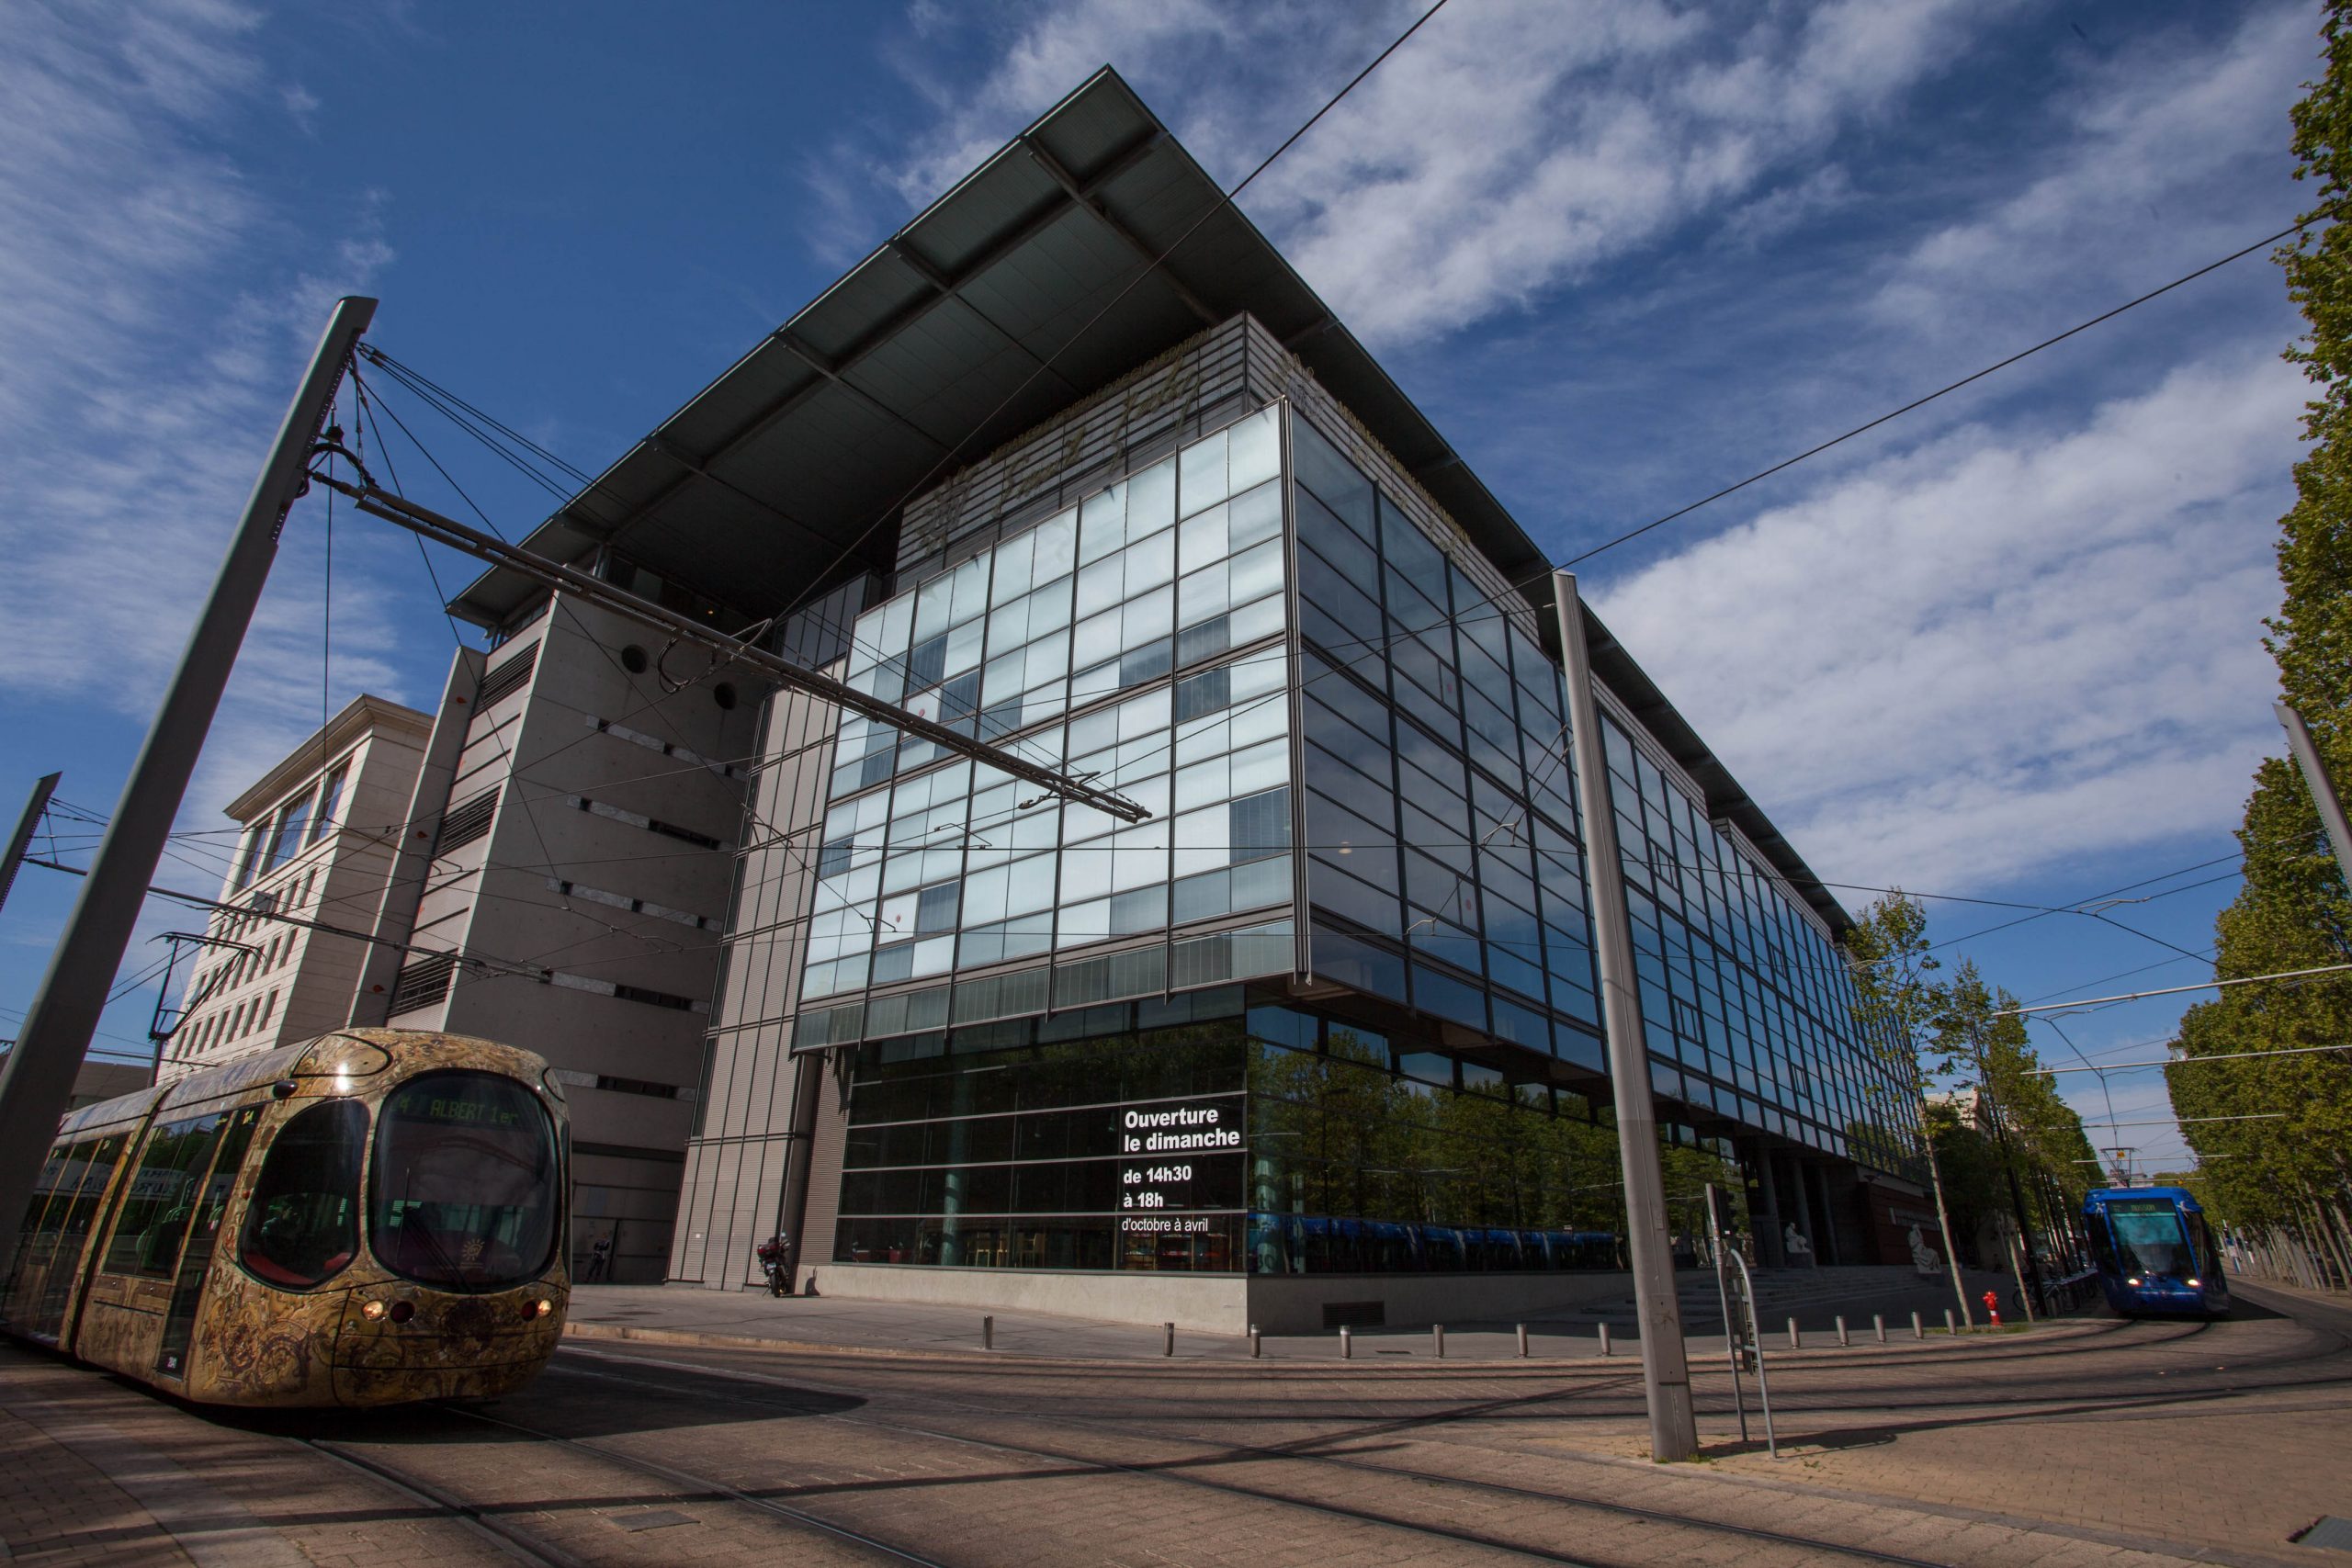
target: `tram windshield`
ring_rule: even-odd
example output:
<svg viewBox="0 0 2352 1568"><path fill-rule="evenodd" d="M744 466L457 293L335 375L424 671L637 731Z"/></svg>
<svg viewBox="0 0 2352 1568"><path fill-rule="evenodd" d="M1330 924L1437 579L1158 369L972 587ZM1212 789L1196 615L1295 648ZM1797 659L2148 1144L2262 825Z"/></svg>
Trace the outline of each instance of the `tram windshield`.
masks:
<svg viewBox="0 0 2352 1568"><path fill-rule="evenodd" d="M421 1075L390 1094L379 1113L369 1184L371 1244L385 1268L421 1283L464 1292L489 1292L526 1281L546 1269L552 1256L560 1217L557 1155L550 1121L529 1089L514 1080L481 1072L452 1071Z"/></svg>
<svg viewBox="0 0 2352 1568"><path fill-rule="evenodd" d="M2107 1211L2122 1271L2131 1276L2179 1278L2197 1272L2177 1207L2170 1200L2136 1199L2109 1201Z"/></svg>

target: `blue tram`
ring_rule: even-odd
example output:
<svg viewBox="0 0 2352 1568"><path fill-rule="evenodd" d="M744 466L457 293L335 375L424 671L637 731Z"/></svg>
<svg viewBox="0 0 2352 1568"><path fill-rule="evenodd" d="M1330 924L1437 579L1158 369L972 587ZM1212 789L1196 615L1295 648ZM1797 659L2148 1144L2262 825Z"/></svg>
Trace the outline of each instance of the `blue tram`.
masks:
<svg viewBox="0 0 2352 1568"><path fill-rule="evenodd" d="M2218 1247L2198 1200L2184 1188L2165 1186L2093 1190L2086 1195L2084 1214L2103 1292L2109 1305L2120 1314L2221 1317L2229 1314L2230 1296Z"/></svg>

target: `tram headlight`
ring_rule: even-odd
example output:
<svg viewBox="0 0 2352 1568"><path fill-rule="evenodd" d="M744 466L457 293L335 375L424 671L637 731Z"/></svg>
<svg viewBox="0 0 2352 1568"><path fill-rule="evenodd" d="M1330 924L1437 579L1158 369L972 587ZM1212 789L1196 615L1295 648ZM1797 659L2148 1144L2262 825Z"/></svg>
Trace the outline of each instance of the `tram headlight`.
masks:
<svg viewBox="0 0 2352 1568"><path fill-rule="evenodd" d="M371 1321L380 1320L385 1314L385 1303L379 1301L369 1301L365 1303L361 1309L363 1316Z"/></svg>
<svg viewBox="0 0 2352 1568"><path fill-rule="evenodd" d="M2201 1288L2201 1282L2199 1279L2192 1277L2186 1280L2186 1284L2190 1288Z"/></svg>
<svg viewBox="0 0 2352 1568"><path fill-rule="evenodd" d="M2141 1286L2143 1282L2142 1279L2138 1277L2130 1277L2127 1280L2128 1284L2134 1287Z"/></svg>
<svg viewBox="0 0 2352 1568"><path fill-rule="evenodd" d="M536 1315L541 1317L548 1316L552 1310L552 1302L547 1299L542 1299L537 1302L536 1308Z"/></svg>

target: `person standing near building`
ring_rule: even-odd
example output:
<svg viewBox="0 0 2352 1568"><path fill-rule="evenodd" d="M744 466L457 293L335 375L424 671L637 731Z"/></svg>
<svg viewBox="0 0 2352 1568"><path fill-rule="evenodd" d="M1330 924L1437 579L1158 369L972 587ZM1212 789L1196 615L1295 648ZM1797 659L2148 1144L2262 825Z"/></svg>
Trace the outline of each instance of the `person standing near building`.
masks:
<svg viewBox="0 0 2352 1568"><path fill-rule="evenodd" d="M588 1263L582 1276L582 1282L597 1282L605 1280L608 1271L613 1243L611 1235L607 1234L597 1238L592 1246Z"/></svg>

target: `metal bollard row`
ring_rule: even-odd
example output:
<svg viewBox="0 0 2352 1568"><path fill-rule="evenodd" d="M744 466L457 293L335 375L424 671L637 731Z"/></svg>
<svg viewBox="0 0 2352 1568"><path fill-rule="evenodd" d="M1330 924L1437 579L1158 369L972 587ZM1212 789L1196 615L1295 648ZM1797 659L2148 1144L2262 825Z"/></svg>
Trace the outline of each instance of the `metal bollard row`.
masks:
<svg viewBox="0 0 2352 1568"><path fill-rule="evenodd" d="M1175 1342L1175 1325L1171 1322L1163 1323L1164 1337L1163 1348L1163 1356L1173 1357Z"/></svg>
<svg viewBox="0 0 2352 1568"><path fill-rule="evenodd" d="M1887 1333L1883 1314L1873 1314L1873 1325L1877 1342L1883 1345L1887 1343Z"/></svg>
<svg viewBox="0 0 2352 1568"><path fill-rule="evenodd" d="M1445 1331L1443 1324L1433 1324L1431 1325L1433 1354L1438 1359L1443 1359L1445 1355Z"/></svg>
<svg viewBox="0 0 2352 1568"><path fill-rule="evenodd" d="M1262 1355L1261 1333L1259 1325L1251 1324L1249 1329L1249 1336L1250 1346L1250 1354L1252 1359L1261 1359Z"/></svg>
<svg viewBox="0 0 2352 1568"><path fill-rule="evenodd" d="M984 1315L982 1319L981 1332L983 1350L993 1350L993 1315Z"/></svg>
<svg viewBox="0 0 2352 1568"><path fill-rule="evenodd" d="M1792 1316L1787 1319L1787 1332L1790 1349L1801 1349L1801 1336L1797 1319Z"/></svg>
<svg viewBox="0 0 2352 1568"><path fill-rule="evenodd" d="M1612 1355L1611 1326L1604 1322L1598 1327L1600 1355L1605 1358Z"/></svg>
<svg viewBox="0 0 2352 1568"><path fill-rule="evenodd" d="M1528 1327L1523 1322L1516 1325L1517 1355L1520 1359L1527 1359L1530 1354Z"/></svg>
<svg viewBox="0 0 2352 1568"><path fill-rule="evenodd" d="M1351 1327L1343 1324L1340 1329L1340 1354L1343 1359L1352 1359L1352 1339Z"/></svg>
<svg viewBox="0 0 2352 1568"><path fill-rule="evenodd" d="M1841 1348L1849 1348L1851 1343L1846 1319L1841 1314L1835 1320L1838 1342Z"/></svg>

